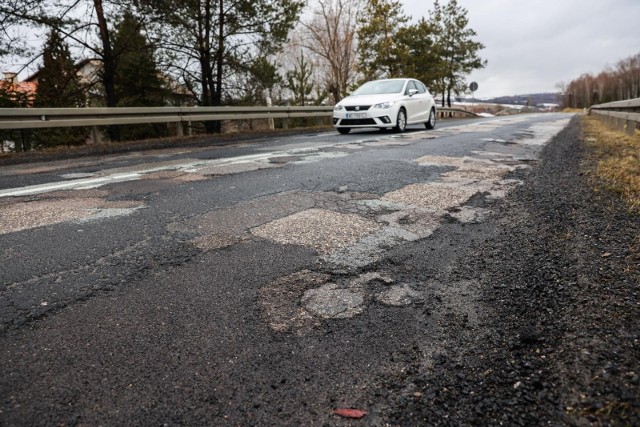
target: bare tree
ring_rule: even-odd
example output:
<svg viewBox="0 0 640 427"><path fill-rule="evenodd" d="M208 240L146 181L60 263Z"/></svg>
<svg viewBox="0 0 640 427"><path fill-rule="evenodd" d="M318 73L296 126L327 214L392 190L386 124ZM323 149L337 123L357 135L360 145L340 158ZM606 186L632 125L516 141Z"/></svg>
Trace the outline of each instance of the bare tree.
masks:
<svg viewBox="0 0 640 427"><path fill-rule="evenodd" d="M204 106L221 106L224 99L232 94L234 85L245 75L256 69L256 61L261 61L278 50L296 21L303 4L301 0L186 0L178 2L166 0L138 0L144 11L156 21L153 27L158 47L165 53L171 70L178 75L199 99L199 103ZM205 122L207 132L221 132L221 123L217 121Z"/></svg>
<svg viewBox="0 0 640 427"><path fill-rule="evenodd" d="M616 68L620 84L620 97L623 99L628 99L640 97L640 54L638 54L619 61Z"/></svg>
<svg viewBox="0 0 640 427"><path fill-rule="evenodd" d="M356 73L357 25L357 18L362 6L362 0L318 0L316 8L312 10L312 16L307 20L302 22L299 43L317 58L316 63L319 69L323 71L323 84L335 103L341 100L347 93L349 86L355 81Z"/></svg>
<svg viewBox="0 0 640 427"><path fill-rule="evenodd" d="M583 74L569 83L564 90L565 100L565 107L574 108L585 108L595 104L636 98L640 98L640 53L619 61L615 67L608 67L596 76L588 73Z"/></svg>

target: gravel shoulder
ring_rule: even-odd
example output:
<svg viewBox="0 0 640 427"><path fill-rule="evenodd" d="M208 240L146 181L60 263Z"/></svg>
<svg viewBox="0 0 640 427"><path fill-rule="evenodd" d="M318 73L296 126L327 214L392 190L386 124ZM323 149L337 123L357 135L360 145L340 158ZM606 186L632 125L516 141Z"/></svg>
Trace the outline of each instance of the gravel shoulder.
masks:
<svg viewBox="0 0 640 427"><path fill-rule="evenodd" d="M543 151L540 164L528 172L523 186L513 191L497 209L488 226L500 231L475 246L471 253L452 267L450 277L474 283L480 319L473 323L466 315L447 319L440 336L433 339L448 343L425 364L424 357L417 357L405 378L386 378L383 388L405 388L410 384L414 394L398 393L387 415L394 425L640 425L640 293L640 217L631 213L620 198L599 188L590 180L588 154L582 139L580 118L576 117Z"/></svg>

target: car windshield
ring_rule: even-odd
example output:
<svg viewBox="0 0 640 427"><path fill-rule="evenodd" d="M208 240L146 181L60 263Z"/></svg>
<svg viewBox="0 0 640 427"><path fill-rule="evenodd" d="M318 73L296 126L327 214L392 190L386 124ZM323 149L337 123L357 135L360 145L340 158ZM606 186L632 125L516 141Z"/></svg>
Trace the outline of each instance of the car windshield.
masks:
<svg viewBox="0 0 640 427"><path fill-rule="evenodd" d="M404 80L382 80L378 81L372 81L364 84L354 91L351 95L360 95L383 94L387 94L398 93L402 92L405 82Z"/></svg>

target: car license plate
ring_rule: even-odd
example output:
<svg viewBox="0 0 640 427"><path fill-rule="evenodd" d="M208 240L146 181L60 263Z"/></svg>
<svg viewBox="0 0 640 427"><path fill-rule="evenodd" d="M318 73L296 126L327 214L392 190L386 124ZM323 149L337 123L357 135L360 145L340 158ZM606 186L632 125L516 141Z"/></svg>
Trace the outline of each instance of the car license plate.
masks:
<svg viewBox="0 0 640 427"><path fill-rule="evenodd" d="M348 113L346 116L347 119L362 119L367 118L367 114L365 113Z"/></svg>

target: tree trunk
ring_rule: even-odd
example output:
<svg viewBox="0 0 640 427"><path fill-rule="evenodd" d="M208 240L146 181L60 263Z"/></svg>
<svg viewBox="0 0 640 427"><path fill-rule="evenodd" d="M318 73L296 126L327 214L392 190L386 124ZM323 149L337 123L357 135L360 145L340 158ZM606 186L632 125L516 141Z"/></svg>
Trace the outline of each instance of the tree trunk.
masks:
<svg viewBox="0 0 640 427"><path fill-rule="evenodd" d="M213 76L211 48L212 32L212 26L214 25L212 9L217 0L207 0L205 3L204 16L197 21L202 23L202 27L200 27L200 35L202 38L202 44L200 54L201 71L202 99L201 101L203 106L218 106L221 104L217 94L218 88ZM204 121L205 133L220 133L221 127L219 121ZM224 17L223 5L223 1L219 0L219 17ZM219 60L219 54L216 53L215 58L217 62L216 71L218 74L220 69Z"/></svg>
<svg viewBox="0 0 640 427"><path fill-rule="evenodd" d="M223 65L225 53L224 48L225 39L224 36L225 25L224 0L219 0L218 23L218 44L216 54L216 71L215 86L211 85L213 89L212 94L212 105L217 107L222 105L222 92L223 70ZM222 124L219 120L212 122L212 131L219 134L222 130Z"/></svg>
<svg viewBox="0 0 640 427"><path fill-rule="evenodd" d="M100 38L102 45L103 75L103 82L105 89L107 107L116 107L118 102L115 87L115 58L112 50L108 28L104 13L102 0L94 0L94 5L98 22ZM109 127L109 136L112 141L120 141L120 128L116 124Z"/></svg>

